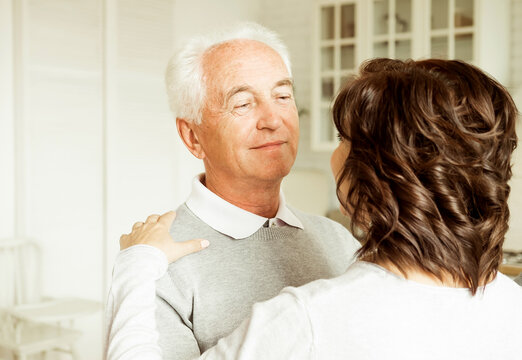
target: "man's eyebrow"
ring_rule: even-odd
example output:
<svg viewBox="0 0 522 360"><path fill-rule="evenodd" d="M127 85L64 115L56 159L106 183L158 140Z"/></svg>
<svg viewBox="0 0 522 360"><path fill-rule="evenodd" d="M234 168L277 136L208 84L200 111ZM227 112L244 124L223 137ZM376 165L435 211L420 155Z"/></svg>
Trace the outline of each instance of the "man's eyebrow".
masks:
<svg viewBox="0 0 522 360"><path fill-rule="evenodd" d="M225 102L227 101L236 94L240 92L247 91L251 91L251 87L247 85L239 85L241 86L236 86L230 89L225 95Z"/></svg>
<svg viewBox="0 0 522 360"><path fill-rule="evenodd" d="M289 86L293 88L294 86L293 80L290 78L286 78L281 80L280 80L275 84L274 88L276 88L282 86Z"/></svg>
<svg viewBox="0 0 522 360"><path fill-rule="evenodd" d="M249 86L245 84L246 85L242 85L236 86L227 91L224 98L225 99L225 103L236 94L245 91L253 92L253 89ZM281 80L280 80L275 84L274 89L281 86L289 86L293 88L293 82L292 78L286 78Z"/></svg>

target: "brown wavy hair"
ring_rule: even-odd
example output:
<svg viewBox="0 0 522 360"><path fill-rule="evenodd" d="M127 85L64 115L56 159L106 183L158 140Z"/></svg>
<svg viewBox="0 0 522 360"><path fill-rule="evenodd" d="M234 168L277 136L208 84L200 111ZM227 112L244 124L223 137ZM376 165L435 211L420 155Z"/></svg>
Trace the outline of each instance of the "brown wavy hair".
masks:
<svg viewBox="0 0 522 360"><path fill-rule="evenodd" d="M405 275L407 270L414 269L424 271L440 279L450 276L456 283L466 285L474 295L479 287L495 278L502 256L502 246L508 226L509 211L507 201L510 190L508 182L511 176L511 156L517 142L515 124L518 113L512 98L503 86L476 67L460 61L439 60L407 61L374 58L361 66L359 75L348 81L337 97L333 107L333 119L342 140L350 143L350 151L337 178L337 197L352 219L352 232L356 226L366 230L358 255L360 259L382 264L392 264Z"/></svg>

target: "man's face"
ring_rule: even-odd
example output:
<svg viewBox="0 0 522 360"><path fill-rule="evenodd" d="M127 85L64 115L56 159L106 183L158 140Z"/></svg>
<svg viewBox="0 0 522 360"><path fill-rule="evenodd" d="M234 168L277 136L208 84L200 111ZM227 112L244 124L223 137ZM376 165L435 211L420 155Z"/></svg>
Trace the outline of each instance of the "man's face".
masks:
<svg viewBox="0 0 522 360"><path fill-rule="evenodd" d="M269 182L279 181L289 173L296 156L299 134L297 113L290 76L281 58L274 50L262 43L250 40L235 40L213 48L205 54L203 61L203 71L207 94L202 123L194 130L203 149L206 172L228 179Z"/></svg>

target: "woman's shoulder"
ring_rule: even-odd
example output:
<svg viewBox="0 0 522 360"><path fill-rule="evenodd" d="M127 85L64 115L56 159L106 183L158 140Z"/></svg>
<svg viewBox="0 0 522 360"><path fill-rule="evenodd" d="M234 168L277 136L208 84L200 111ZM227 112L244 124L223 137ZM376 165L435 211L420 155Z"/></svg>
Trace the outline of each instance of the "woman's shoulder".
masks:
<svg viewBox="0 0 522 360"><path fill-rule="evenodd" d="M496 277L491 283L486 285L484 289L484 294L487 294L492 297L502 297L503 300L508 301L511 299L515 301L519 304L522 304L522 286L518 285L514 280L503 274L499 272Z"/></svg>
<svg viewBox="0 0 522 360"><path fill-rule="evenodd" d="M302 301L310 307L321 306L330 301L354 301L357 299L363 302L365 297L372 297L378 292L388 291L385 289L392 286L393 276L388 273L381 268L375 265L361 261L355 261L342 275L328 279L321 279L313 281L303 286L296 288L290 287L283 290L289 292Z"/></svg>
<svg viewBox="0 0 522 360"><path fill-rule="evenodd" d="M396 305L407 298L408 302L417 300L421 302L426 301L435 297L449 304L456 301L463 306L472 302L476 304L483 303L487 308L487 303L494 302L501 302L508 306L512 305L522 308L522 287L518 285L511 279L499 272L493 282L480 289L475 296L471 296L470 290L463 288L456 288L428 285L405 279L377 265L362 261L355 261L344 274L334 278L317 280L298 288L285 288L310 308L321 308L333 306L337 304L351 304L357 307L368 303L386 305Z"/></svg>

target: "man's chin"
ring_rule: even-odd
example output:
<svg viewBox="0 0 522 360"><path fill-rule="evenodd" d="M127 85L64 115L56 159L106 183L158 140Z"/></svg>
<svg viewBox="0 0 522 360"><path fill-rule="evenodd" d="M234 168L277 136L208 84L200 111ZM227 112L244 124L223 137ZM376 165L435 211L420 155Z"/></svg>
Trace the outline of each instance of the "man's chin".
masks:
<svg viewBox="0 0 522 360"><path fill-rule="evenodd" d="M268 168L262 169L264 170L261 174L259 171L256 175L256 177L260 180L262 180L268 182L278 182L282 181L282 179L290 173L291 167L292 166L286 166L276 167L268 165Z"/></svg>

